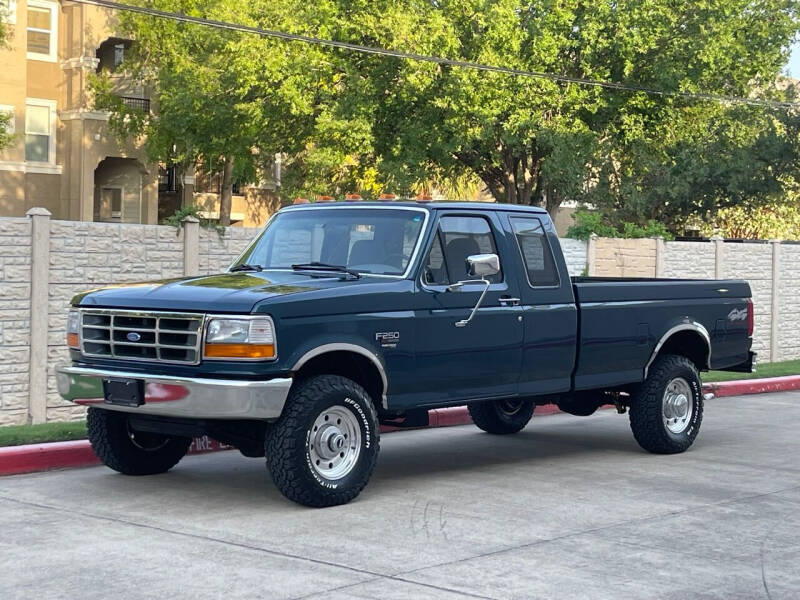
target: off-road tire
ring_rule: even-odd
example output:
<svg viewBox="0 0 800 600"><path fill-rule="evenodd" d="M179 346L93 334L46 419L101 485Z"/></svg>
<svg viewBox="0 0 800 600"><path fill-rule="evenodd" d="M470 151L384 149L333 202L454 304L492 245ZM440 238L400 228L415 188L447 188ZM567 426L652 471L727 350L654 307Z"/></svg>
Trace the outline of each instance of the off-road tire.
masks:
<svg viewBox="0 0 800 600"><path fill-rule="evenodd" d="M469 403L467 408L474 424L484 431L491 434L511 434L516 433L523 429L532 418L535 407L534 401L530 399L521 399L512 401L500 400Z"/></svg>
<svg viewBox="0 0 800 600"><path fill-rule="evenodd" d="M177 464L186 454L191 443L191 438L157 434L136 432L129 427L128 417L125 413L92 407L88 409L87 420L88 438L95 453L107 467L124 474L137 476L164 473Z"/></svg>
<svg viewBox="0 0 800 600"><path fill-rule="evenodd" d="M377 414L372 400L364 388L348 378L336 375L318 375L299 382L292 389L281 417L267 428L265 444L267 468L275 485L286 498L302 505L313 507L325 507L344 504L354 499L368 483L375 466L379 451L379 424ZM314 421L326 410L336 406L346 408L353 413L360 428L360 452L352 470L339 479L326 479L312 467L309 447Z"/></svg>
<svg viewBox="0 0 800 600"><path fill-rule="evenodd" d="M685 357L677 355L664 355L656 360L649 370L647 378L632 395L630 405L630 425L635 439L642 448L655 454L673 454L683 452L692 445L699 431L703 414L703 400L702 385L697 368L694 363ZM693 411L685 430L679 433L672 433L664 423L663 410L664 395L669 382L678 377L684 379L690 386L693 404Z"/></svg>

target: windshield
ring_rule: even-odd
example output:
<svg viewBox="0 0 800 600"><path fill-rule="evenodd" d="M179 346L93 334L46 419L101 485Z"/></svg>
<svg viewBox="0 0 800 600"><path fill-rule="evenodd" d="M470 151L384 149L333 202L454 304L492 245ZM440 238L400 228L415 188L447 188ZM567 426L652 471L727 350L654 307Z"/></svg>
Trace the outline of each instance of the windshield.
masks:
<svg viewBox="0 0 800 600"><path fill-rule="evenodd" d="M363 208L309 209L292 210L277 214L267 228L245 252L235 264L259 265L265 269L290 269L295 265L309 265L316 263L341 266L360 273L387 275L403 275L407 269L421 232L424 219L422 210Z"/></svg>

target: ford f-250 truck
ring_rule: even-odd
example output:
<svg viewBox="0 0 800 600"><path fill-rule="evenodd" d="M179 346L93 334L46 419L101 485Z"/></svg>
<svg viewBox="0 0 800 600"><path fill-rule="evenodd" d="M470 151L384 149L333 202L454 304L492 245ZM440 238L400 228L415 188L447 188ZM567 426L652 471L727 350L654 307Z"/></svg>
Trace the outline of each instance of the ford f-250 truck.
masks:
<svg viewBox="0 0 800 600"><path fill-rule="evenodd" d="M570 277L552 222L542 209L498 204L454 203L348 203L295 205L278 211L227 273L105 288L76 295L68 318L67 341L73 362L56 370L61 396L88 407L88 433L95 452L110 468L132 476L166 472L186 454L192 436L205 434L238 448L245 456L264 456L273 481L287 498L309 506L329 506L352 501L368 482L379 454L379 424L414 427L426 424L428 409L466 404L476 426L492 434L513 434L527 425L537 405L554 403L563 411L584 416L609 403L629 412L632 431L641 447L655 453L678 453L690 447L699 431L704 401L698 371L710 369L749 371L752 367L753 306L747 282Z"/></svg>

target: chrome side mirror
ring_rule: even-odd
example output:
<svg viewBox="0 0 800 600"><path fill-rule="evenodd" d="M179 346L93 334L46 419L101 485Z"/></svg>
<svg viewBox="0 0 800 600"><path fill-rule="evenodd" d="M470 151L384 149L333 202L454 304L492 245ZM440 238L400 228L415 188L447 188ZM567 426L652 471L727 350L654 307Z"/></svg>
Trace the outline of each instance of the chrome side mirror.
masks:
<svg viewBox="0 0 800 600"><path fill-rule="evenodd" d="M467 257L466 261L469 275L474 277L483 278L500 273L500 263L498 255L494 254L480 254Z"/></svg>
<svg viewBox="0 0 800 600"><path fill-rule="evenodd" d="M480 307L489 288L492 282L485 278L494 275L500 272L500 263L498 255L494 254L480 254L467 257L466 262L468 274L480 279L460 281L451 285L446 288L450 291L459 291L465 284L474 283L483 283L485 286L475 306L467 319L461 320L455 323L455 327L464 327L472 321L477 311Z"/></svg>

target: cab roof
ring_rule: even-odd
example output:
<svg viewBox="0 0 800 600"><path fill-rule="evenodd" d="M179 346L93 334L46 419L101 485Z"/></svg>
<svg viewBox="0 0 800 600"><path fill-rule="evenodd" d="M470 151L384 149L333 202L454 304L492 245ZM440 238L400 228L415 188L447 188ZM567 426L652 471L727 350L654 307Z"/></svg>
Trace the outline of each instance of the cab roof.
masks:
<svg viewBox="0 0 800 600"><path fill-rule="evenodd" d="M345 208L373 207L390 208L388 207L425 209L430 211L441 210L499 211L528 212L538 214L546 214L546 209L534 206L487 202L443 201L429 201L425 202L405 201L344 201L340 202L311 203L290 205L280 210L305 210L317 208L332 208L336 207Z"/></svg>

